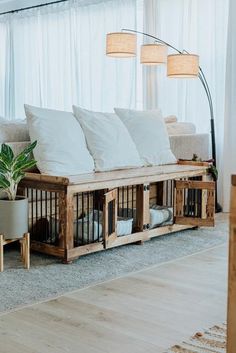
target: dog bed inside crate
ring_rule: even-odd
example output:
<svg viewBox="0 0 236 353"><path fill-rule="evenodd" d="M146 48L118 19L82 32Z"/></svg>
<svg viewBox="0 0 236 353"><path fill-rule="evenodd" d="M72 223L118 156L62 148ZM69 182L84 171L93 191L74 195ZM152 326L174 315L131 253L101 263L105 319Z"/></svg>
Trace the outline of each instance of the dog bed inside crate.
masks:
<svg viewBox="0 0 236 353"><path fill-rule="evenodd" d="M101 241L103 236L103 212L96 210L92 211L87 215L78 219L74 219L74 235L75 243L79 245L99 241ZM128 235L132 233L133 225L133 218L129 217L117 217L117 236L123 236ZM55 239L56 233L56 228L59 229L59 223L57 220L55 223L55 218L52 217L51 221L52 227L52 234ZM58 224L55 226L56 222Z"/></svg>
<svg viewBox="0 0 236 353"><path fill-rule="evenodd" d="M155 205L155 204L151 206L149 210L150 214L150 219L149 228L152 229L159 226L168 225L173 223L173 207L161 206ZM123 217L132 217L133 219L133 224L135 228L136 220L136 209L126 208L120 208L119 211L119 215Z"/></svg>

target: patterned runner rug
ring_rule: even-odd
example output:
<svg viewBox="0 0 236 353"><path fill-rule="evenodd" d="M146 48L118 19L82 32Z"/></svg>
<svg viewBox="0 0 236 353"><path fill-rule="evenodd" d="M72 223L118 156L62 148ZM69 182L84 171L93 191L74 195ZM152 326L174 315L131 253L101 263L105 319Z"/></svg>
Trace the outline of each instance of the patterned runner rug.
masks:
<svg viewBox="0 0 236 353"><path fill-rule="evenodd" d="M226 353L226 325L224 324L220 326L216 325L209 329L204 332L198 332L192 337L187 341L182 342L180 345L176 345L171 348L164 353Z"/></svg>

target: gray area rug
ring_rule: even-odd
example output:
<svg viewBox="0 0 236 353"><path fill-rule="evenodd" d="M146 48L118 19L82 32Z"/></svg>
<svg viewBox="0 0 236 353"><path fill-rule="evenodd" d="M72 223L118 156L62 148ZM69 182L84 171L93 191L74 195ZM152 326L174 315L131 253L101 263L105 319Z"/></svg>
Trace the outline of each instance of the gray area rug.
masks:
<svg viewBox="0 0 236 353"><path fill-rule="evenodd" d="M128 245L97 253L84 256L74 262L70 265L64 265L56 258L34 253L31 256L31 267L29 271L23 269L19 253L15 250L10 249L6 251L4 256L5 266L4 272L0 274L0 312L5 312L20 307L56 297L72 291L122 276L137 271L191 254L225 243L228 237L228 215L224 214L217 215L216 228L200 228L197 230L189 230L155 238L145 243L141 246L134 245Z"/></svg>

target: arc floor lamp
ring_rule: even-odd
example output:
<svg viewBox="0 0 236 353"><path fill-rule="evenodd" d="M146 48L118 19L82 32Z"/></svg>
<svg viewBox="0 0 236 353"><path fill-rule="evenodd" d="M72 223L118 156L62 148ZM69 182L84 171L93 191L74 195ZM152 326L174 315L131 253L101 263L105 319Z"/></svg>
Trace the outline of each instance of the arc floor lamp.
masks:
<svg viewBox="0 0 236 353"><path fill-rule="evenodd" d="M143 32L130 29L122 29L121 32L108 33L106 43L106 54L111 57L124 58L136 56L137 48L137 34L141 34L154 40L154 44L143 44L141 47L141 54L140 58L141 64L152 65L167 64L167 76L171 78L199 78L207 96L209 105L210 115L211 138L212 158L214 166L216 167L216 145L215 134L214 113L211 93L204 73L202 69L199 65L199 56L197 55L191 54L185 50L180 51L180 50L163 40L155 36ZM223 209L221 207L217 202L217 184L216 187L216 211L219 212ZM174 50L178 54L167 54L168 47Z"/></svg>

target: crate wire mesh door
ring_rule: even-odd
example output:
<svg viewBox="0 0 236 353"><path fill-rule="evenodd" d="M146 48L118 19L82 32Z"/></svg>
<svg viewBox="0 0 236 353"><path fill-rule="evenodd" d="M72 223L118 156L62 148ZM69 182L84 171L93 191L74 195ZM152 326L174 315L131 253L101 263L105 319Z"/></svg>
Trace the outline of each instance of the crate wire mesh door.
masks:
<svg viewBox="0 0 236 353"><path fill-rule="evenodd" d="M175 224L189 224L199 226L214 226L215 202L215 182L185 180L176 180L175 183Z"/></svg>
<svg viewBox="0 0 236 353"><path fill-rule="evenodd" d="M29 227L31 234L31 240L36 240L41 242L55 245L59 245L59 193L55 192L39 190L31 188L26 188L26 195L29 200Z"/></svg>
<svg viewBox="0 0 236 353"><path fill-rule="evenodd" d="M103 219L104 239L104 245L105 249L113 242L116 240L117 236L117 216L118 212L117 199L117 189L115 189L108 192L104 195L104 202L103 215L104 215Z"/></svg>

